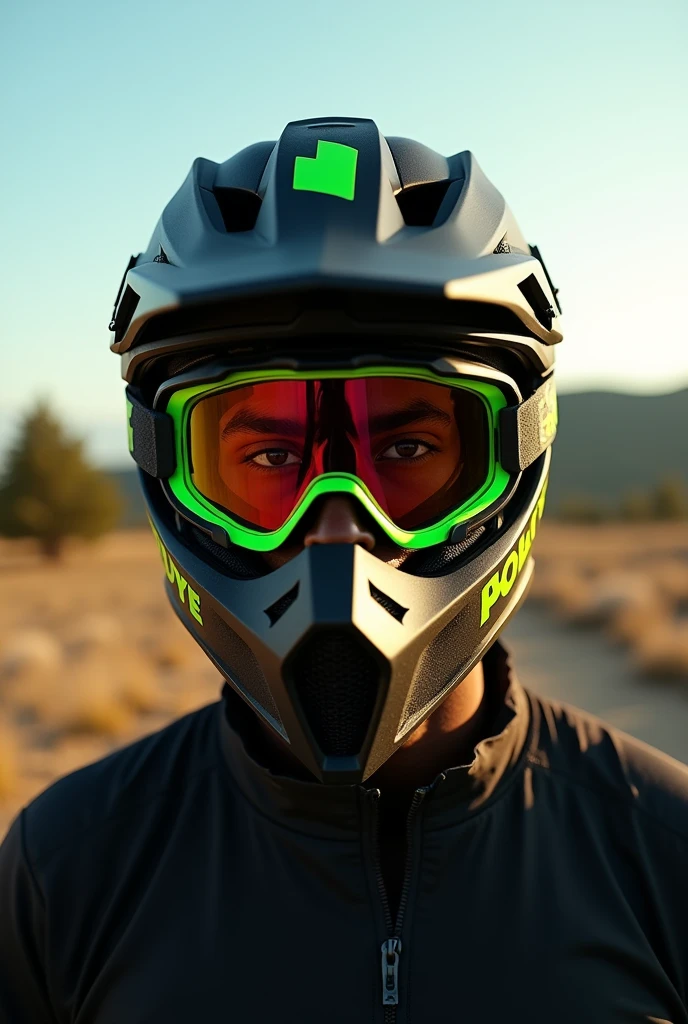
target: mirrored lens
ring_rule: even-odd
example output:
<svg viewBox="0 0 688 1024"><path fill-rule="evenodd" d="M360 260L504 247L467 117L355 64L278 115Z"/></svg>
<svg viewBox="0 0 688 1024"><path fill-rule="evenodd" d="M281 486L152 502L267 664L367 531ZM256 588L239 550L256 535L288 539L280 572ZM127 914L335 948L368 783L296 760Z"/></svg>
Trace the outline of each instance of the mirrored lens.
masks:
<svg viewBox="0 0 688 1024"><path fill-rule="evenodd" d="M235 387L197 401L191 413L190 444L193 483L204 496L248 525L272 531L282 527L310 483L324 472L344 472L358 476L393 523L407 531L428 525L457 508L481 488L487 477L489 462L488 421L481 397L464 389L415 379L372 377L349 379L271 381Z"/></svg>

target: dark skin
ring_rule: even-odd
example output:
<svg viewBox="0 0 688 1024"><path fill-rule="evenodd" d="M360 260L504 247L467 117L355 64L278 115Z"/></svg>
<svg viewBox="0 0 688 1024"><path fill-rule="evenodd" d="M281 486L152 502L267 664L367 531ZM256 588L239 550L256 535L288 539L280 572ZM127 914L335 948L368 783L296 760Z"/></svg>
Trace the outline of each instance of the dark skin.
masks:
<svg viewBox="0 0 688 1024"><path fill-rule="evenodd" d="M493 715L486 693L483 667L481 661L430 716L408 738L402 745L370 778L367 784L380 789L381 843L382 868L393 913L397 903L403 875L404 827L414 789L430 784L444 768L473 762L475 745L488 735ZM367 527L353 500L345 496L333 495L323 500L316 517L301 539L264 556L272 568L277 568L297 555L304 547L316 544L360 544L389 564L400 566L410 553L375 534L373 526ZM262 730L270 753L270 767L303 777L303 769L265 726Z"/></svg>

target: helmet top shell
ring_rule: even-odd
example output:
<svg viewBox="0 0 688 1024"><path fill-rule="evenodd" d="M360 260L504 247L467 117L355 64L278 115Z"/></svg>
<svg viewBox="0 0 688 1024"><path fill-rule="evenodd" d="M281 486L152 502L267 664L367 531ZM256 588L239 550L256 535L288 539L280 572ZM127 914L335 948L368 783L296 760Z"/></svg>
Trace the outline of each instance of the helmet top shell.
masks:
<svg viewBox="0 0 688 1024"><path fill-rule="evenodd" d="M383 137L372 119L330 118L290 122L277 142L255 143L221 164L198 157L182 187L166 206L145 252L130 261L112 316L112 350L122 355L125 379L133 380L135 367L190 332L222 329L263 336L287 337L302 313L324 296L331 315L341 305L340 330L355 333L397 320L399 304L417 309L411 319L417 324L442 322L470 335L505 334L544 369L552 365L550 346L561 340L560 311L540 255L528 245L504 199L485 176L470 151L447 158L410 139ZM330 315L329 328L337 331L336 317Z"/></svg>

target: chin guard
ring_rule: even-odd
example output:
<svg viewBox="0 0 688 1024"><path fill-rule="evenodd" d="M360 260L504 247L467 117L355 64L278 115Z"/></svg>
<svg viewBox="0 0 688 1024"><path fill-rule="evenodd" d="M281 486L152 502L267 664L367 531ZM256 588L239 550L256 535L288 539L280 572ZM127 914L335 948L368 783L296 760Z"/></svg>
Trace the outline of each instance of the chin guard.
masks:
<svg viewBox="0 0 688 1024"><path fill-rule="evenodd" d="M324 783L354 784L365 781L461 682L486 651L527 590L533 567L530 548L543 508L548 452L539 470L531 475L530 496L518 518L502 529L497 538L452 572L426 579L401 572L357 545L313 545L279 568L256 580L232 580L209 566L181 543L179 536L158 522L155 526L168 579L168 593L178 615L226 679L316 777Z"/></svg>

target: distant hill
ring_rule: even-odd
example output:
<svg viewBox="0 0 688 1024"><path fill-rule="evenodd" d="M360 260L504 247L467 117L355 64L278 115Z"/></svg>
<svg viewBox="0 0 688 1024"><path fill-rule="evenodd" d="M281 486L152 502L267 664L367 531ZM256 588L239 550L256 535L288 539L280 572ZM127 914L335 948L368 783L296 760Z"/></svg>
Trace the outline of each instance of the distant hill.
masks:
<svg viewBox="0 0 688 1024"><path fill-rule="evenodd" d="M666 395L656 396L634 395L605 392L586 392L559 396L560 423L553 453L548 506L555 511L561 502L571 497L589 496L614 505L629 491L647 491L665 477L680 475L688 482L688 389Z"/></svg>
<svg viewBox="0 0 688 1024"><path fill-rule="evenodd" d="M549 510L556 511L561 502L573 497L590 497L613 506L631 490L647 491L665 477L680 475L688 482L688 389L666 395L656 396L633 395L605 392L586 392L562 395L559 399L560 423L554 450L548 499ZM122 524L127 527L146 524L145 514L135 469L112 471L125 499L126 509Z"/></svg>

